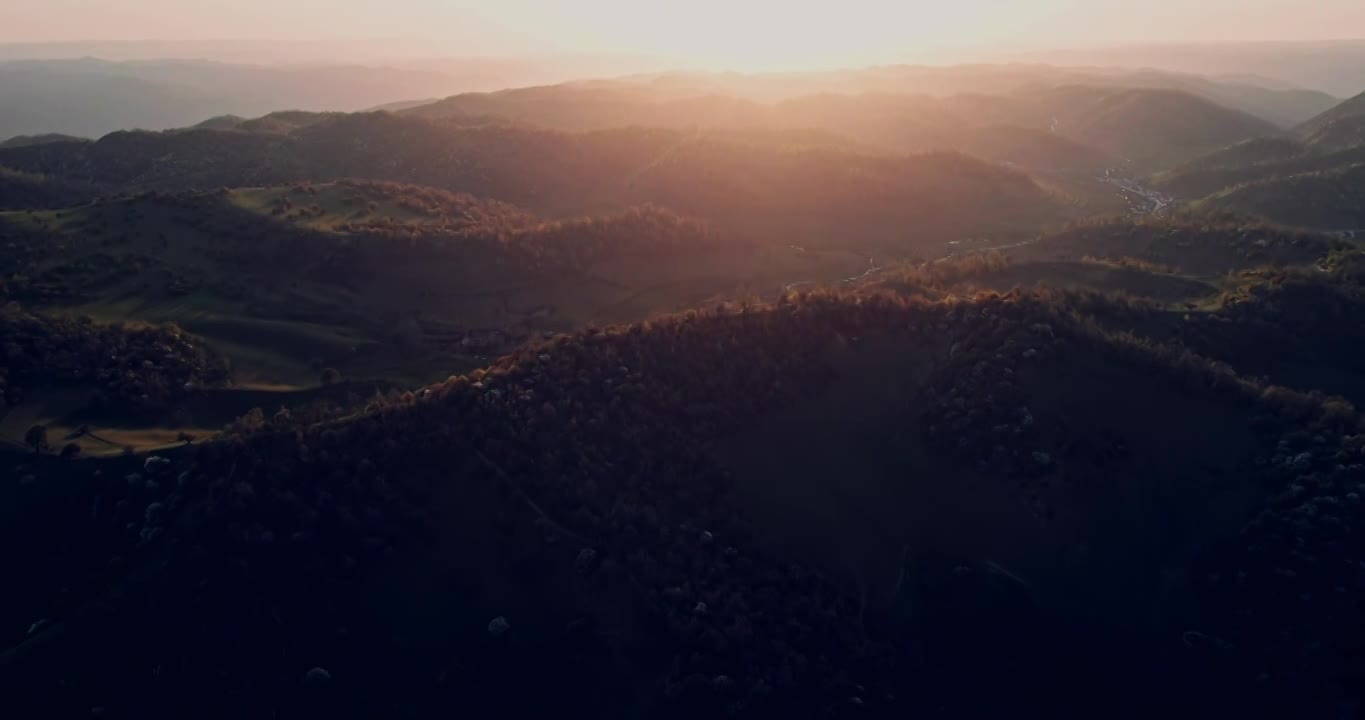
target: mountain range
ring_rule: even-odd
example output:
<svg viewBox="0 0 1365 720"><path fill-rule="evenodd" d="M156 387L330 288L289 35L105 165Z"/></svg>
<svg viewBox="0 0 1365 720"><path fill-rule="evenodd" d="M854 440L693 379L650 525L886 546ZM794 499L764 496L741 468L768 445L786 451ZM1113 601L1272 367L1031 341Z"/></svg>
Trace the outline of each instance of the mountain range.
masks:
<svg viewBox="0 0 1365 720"><path fill-rule="evenodd" d="M0 62L0 90L9 101L0 110L0 137L57 132L93 138L119 129L164 129L187 126L217 115L257 116L280 110L351 111L413 103L421 98L442 97L461 91L480 91L567 80L588 67L617 67L605 63L520 60L425 62L403 66L283 65L245 65L192 60L145 60L114 62L88 58L77 60L13 60ZM1293 126L1330 107L1336 100L1324 93L1239 82L1214 82L1199 77L1169 73L1066 69L1041 66L979 66L963 68L899 66L862 71L773 75L678 73L639 77L631 86L646 85L658 99L720 94L763 103L823 92L920 94L1007 93L1034 86L1083 85L1184 90L1229 107L1256 114L1282 126Z"/></svg>
<svg viewBox="0 0 1365 720"><path fill-rule="evenodd" d="M75 61L34 65L24 110L35 127L0 145L0 548L0 637L0 701L9 717L265 718L494 717L642 718L1349 717L1365 704L1365 416L1365 175L1362 104L1243 73L1234 78L1035 66L894 67L778 75L656 73L476 92L426 87L431 71L365 70L338 95L349 69ZM173 127L75 134L36 111L90 100L175 119Z"/></svg>
<svg viewBox="0 0 1365 720"><path fill-rule="evenodd" d="M440 97L456 92L486 90L566 80L629 65L621 62L588 58L431 60L407 65L349 64L316 61L274 65L185 59L146 58L112 61L94 58L33 60L33 49L21 46L19 58L0 60L0 93L7 99L0 111L0 139L18 135L58 132L94 138L116 130L139 129L159 130L190 125L216 115L257 116L280 110L353 111L421 98Z"/></svg>

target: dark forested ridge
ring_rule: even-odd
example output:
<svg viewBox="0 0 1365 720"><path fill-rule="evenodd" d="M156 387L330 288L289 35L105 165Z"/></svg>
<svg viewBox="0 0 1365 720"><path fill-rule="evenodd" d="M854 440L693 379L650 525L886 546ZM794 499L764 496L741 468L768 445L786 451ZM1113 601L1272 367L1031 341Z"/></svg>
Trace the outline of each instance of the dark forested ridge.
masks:
<svg viewBox="0 0 1365 720"><path fill-rule="evenodd" d="M0 151L0 548L0 691L3 717L228 718L540 717L618 718L1353 717L1365 701L1365 434L1365 250L1358 104L1255 79L1211 79L1160 72L1007 65L757 75L673 73L462 95L373 112L219 113L178 130L16 139Z"/></svg>
<svg viewBox="0 0 1365 720"><path fill-rule="evenodd" d="M1352 642L1353 594L1332 591L1358 582L1359 420L1347 402L1275 387L1192 353L1103 328L1107 310L1057 296L1020 294L946 303L816 295L792 298L773 308L736 307L564 338L516 352L495 365L333 422L301 426L284 414L245 420L224 440L100 475L10 530L32 533L69 511L92 515L62 576L25 585L12 603L46 605L51 626L6 659L11 696L37 703L49 694L47 664L79 656L90 670L68 670L56 708L120 703L137 691L153 716L176 716L212 696L228 716L314 709L362 717L419 702L425 714L440 708L620 714L625 683L640 710L654 715L892 713L941 707L959 715L1006 708L986 688L1008 688L1036 708L1121 715L1205 706L1187 695L1190 672L1240 695L1216 704L1330 700ZM984 505L966 516L1002 523L967 545L1088 544L1091 556L1049 561L962 556L906 540L897 583L862 575L848 588L824 551L807 555L813 571L771 555L772 518L746 505L765 480L714 446L749 440L763 453L762 420L851 392L900 440L879 462L921 464L922 502L943 503L970 487ZM14 501L37 503L58 476L87 477L96 467L35 457ZM1104 523L1128 524L1155 512L1179 541L1134 547L1100 532ZM1095 684L1057 693L1056 676L1094 662L1114 642L1125 642L1125 661L1083 671ZM1055 615L1067 598L1126 596L1090 620ZM966 631L979 602L994 608L972 655L941 632ZM1200 421L1157 424L1152 398L1170 396ZM1081 430L1074 401L1103 387L1108 405ZM916 630L914 602L943 603L940 632ZM1307 521L1293 553L1276 549L1278 532ZM1180 579L1175 597L1142 578L1159 569ZM874 525L921 511L892 502L878 510ZM845 443L833 419L805 430L830 443ZM904 357L874 355L902 342L922 349ZM1028 628L1042 624L1053 642L1033 645ZM1135 705L1109 694L1144 687ZM1203 459L1194 474L1179 470L1192 455ZM1159 665L1185 668L1181 673L1152 675ZM1126 580L1101 571L1119 561ZM474 592L469 573L488 573ZM545 692L513 693L525 683Z"/></svg>

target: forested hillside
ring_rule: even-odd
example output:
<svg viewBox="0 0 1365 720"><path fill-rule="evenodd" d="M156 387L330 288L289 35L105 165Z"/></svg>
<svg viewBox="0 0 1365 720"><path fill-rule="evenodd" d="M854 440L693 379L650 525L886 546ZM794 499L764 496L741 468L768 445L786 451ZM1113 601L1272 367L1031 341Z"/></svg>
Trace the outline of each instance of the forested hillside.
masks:
<svg viewBox="0 0 1365 720"><path fill-rule="evenodd" d="M1365 115L1365 91L1328 109L1299 126L1296 130L1301 136L1311 136L1321 132L1329 126L1338 122Z"/></svg>
<svg viewBox="0 0 1365 720"><path fill-rule="evenodd" d="M1244 113L1239 113L1188 95L1172 91L1134 90L1098 97L1093 106L1064 121L1063 132L1074 138L1134 163L1145 169L1161 169L1188 157L1215 150L1275 131L1269 123Z"/></svg>
<svg viewBox="0 0 1365 720"><path fill-rule="evenodd" d="M812 710L906 712L941 706L966 715L1024 702L1064 713L1189 710L1189 671L1223 689L1218 707L1331 700L1340 654L1353 648L1351 599L1331 589L1358 580L1357 549L1335 540L1354 530L1358 419L1349 403L1271 386L1194 354L1103 328L1104 304L1025 294L941 303L815 295L767 308L733 308L559 339L517 352L492 366L337 422L298 427L285 415L245 422L233 438L127 470L10 528L18 533L90 504L95 518L74 542L70 575L26 586L18 598L52 622L7 678L26 703L46 696L47 664L77 655L99 670L70 673L62 702L74 707L117 702L139 687L154 714L174 715L212 696L231 714L325 708L340 714L384 714L418 697L425 707L618 713L621 705L601 701L626 683L650 714L811 714ZM863 445L852 484L827 501L821 453ZM816 512L864 515L865 531L782 539ZM923 517L910 498L972 521L885 538L898 517ZM1318 508L1296 553L1282 556L1265 546L1306 507ZM852 402L867 403L860 426L800 420ZM944 633L965 632L983 603L991 631L970 651ZM1178 541L1142 544L1133 524L1158 518ZM1062 693L1059 678L1086 666L1086 691ZM27 472L78 474L90 469L34 460ZM810 449L780 461L765 446L793 442ZM1076 602L1100 611L1089 621L1056 612ZM1137 704L1116 705L1119 691L1142 687ZM1253 695L1234 689L1259 672L1263 679ZM63 586L83 591L65 602L52 594ZM1302 594L1310 613L1281 605ZM1157 578L1181 577L1175 597ZM1041 622L1054 642L1029 640ZM1108 655L1115 642L1124 642L1126 662ZM1183 673L1153 675L1159 665L1186 668ZM204 613L233 620L203 625ZM878 428L858 442L857 427Z"/></svg>
<svg viewBox="0 0 1365 720"><path fill-rule="evenodd" d="M224 345L247 377L272 384L314 381L326 366L350 375L420 378L540 335L579 327L588 322L616 322L683 308L753 282L778 288L784 277L835 278L852 273L865 258L846 252L816 253L761 249L754 243L722 238L707 224L649 205L603 215L543 220L512 205L426 188L361 180L200 193L146 194L62 210L0 213L0 294L43 310L81 313L112 321L173 322Z"/></svg>
<svg viewBox="0 0 1365 720"><path fill-rule="evenodd" d="M100 326L88 318L57 318L29 313L13 302L0 311L0 326L5 340L3 364L0 368L0 394L5 404L0 406L0 418L8 407L21 404L27 391L44 386L61 384L84 385L92 389L91 404L96 409L109 408L130 409L140 413L154 412L179 396L202 388L223 385L229 378L229 367L209 349L195 346L195 340L173 327Z"/></svg>
<svg viewBox="0 0 1365 720"><path fill-rule="evenodd" d="M1296 138L1271 137L1250 141L1201 157L1155 177L1159 188L1206 206L1257 216L1288 225L1338 231L1355 231L1361 227L1362 203L1357 190L1357 169L1365 160L1365 108L1359 95L1340 104L1296 128Z"/></svg>
<svg viewBox="0 0 1365 720"><path fill-rule="evenodd" d="M1341 230L1353 232L1365 228L1365 163L1330 170L1268 179L1236 186L1212 196L1204 202L1212 207L1265 218L1289 225L1337 231Z"/></svg>

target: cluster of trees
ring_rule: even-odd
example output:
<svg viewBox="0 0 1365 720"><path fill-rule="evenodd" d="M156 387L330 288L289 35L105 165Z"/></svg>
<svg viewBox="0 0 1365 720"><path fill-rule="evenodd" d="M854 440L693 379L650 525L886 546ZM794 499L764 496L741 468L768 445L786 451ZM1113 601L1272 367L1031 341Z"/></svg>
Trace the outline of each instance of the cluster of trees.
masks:
<svg viewBox="0 0 1365 720"><path fill-rule="evenodd" d="M719 236L706 224L654 206L642 206L613 215L579 218L541 223L502 236L499 241L520 260L535 269L584 271L597 262L620 257L656 259L664 263L675 255L699 253L717 249ZM731 247L744 245L736 241Z"/></svg>
<svg viewBox="0 0 1365 720"><path fill-rule="evenodd" d="M509 204L434 188L393 182L371 181L344 179L334 184L345 194L343 204L353 207L364 207L372 213L380 203L395 205L410 213L431 220L442 226L457 224L482 225L506 223L511 224L524 224L531 219L529 215Z"/></svg>
<svg viewBox="0 0 1365 720"><path fill-rule="evenodd" d="M82 383L93 385L92 406L113 411L155 412L186 392L227 382L229 374L226 362L174 326L101 325L87 317L75 318L32 314L12 302L0 309L0 390L4 390L0 410L22 401L26 389L41 384Z"/></svg>
<svg viewBox="0 0 1365 720"><path fill-rule="evenodd" d="M344 194L343 204L364 209L347 218L337 226L339 231L405 241L419 236L419 242L440 244L442 238L493 237L515 231L540 222L536 217L513 205L489 199L427 187L388 182L341 180L334 185ZM398 208L399 212L389 213L382 210L385 206Z"/></svg>
<svg viewBox="0 0 1365 720"><path fill-rule="evenodd" d="M889 290L901 295L939 298L962 286L978 283L988 284L991 276L1009 267L1011 259L995 250L967 254L930 262L916 261L890 268L879 274L871 287Z"/></svg>
<svg viewBox="0 0 1365 720"><path fill-rule="evenodd" d="M1365 606L1365 542L1361 542L1365 492L1365 444L1359 431L1344 437L1312 432L1293 433L1280 442L1270 462L1280 490L1241 534L1208 560L1199 579L1206 593L1226 609L1219 631L1238 645L1244 669L1262 683L1288 687L1305 698L1346 690L1345 708L1363 702L1365 634L1359 621Z"/></svg>
<svg viewBox="0 0 1365 720"><path fill-rule="evenodd" d="M1006 307L997 296L984 296L976 305L950 310L946 313L948 357L936 381L927 390L923 398L929 438L944 450L996 476L1016 479L1026 485L1052 473L1063 456L1061 442L1073 453L1076 444L1066 442L1061 428L1046 427L1046 419L1031 409L1024 387L1030 380L1025 376L1029 364L1056 363L1058 353L1066 352L1076 333L1060 307L1047 305ZM1049 511L1035 495L1036 511L1044 514ZM996 314L1007 311L1012 316L1001 318ZM1058 337L1059 331L1072 337Z"/></svg>

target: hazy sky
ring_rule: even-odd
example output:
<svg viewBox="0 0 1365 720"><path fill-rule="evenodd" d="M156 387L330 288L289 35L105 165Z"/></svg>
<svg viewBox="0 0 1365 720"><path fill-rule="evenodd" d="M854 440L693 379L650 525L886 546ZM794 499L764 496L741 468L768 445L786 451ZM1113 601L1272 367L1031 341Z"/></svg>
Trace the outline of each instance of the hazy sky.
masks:
<svg viewBox="0 0 1365 720"><path fill-rule="evenodd" d="M248 39L305 43L335 48L338 41L356 42L356 56L495 55L575 53L616 53L668 57L696 65L745 69L776 69L927 59L937 55L1150 42L1213 42L1259 40L1315 40L1365 37L1365 0L839 0L828 2L799 0L275 0L0 0L0 42Z"/></svg>

